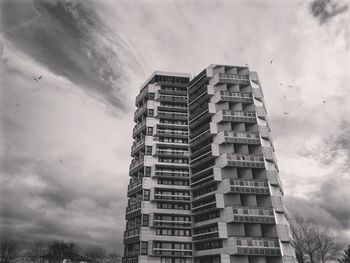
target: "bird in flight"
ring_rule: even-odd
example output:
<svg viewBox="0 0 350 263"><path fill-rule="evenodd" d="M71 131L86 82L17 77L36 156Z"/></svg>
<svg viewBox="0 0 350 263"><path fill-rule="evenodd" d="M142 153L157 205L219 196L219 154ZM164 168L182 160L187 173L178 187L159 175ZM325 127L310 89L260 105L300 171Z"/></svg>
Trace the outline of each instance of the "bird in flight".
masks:
<svg viewBox="0 0 350 263"><path fill-rule="evenodd" d="M37 83L41 78L42 80L42 76L38 76L40 77L35 77L34 79Z"/></svg>
<svg viewBox="0 0 350 263"><path fill-rule="evenodd" d="M288 85L288 87L294 87L292 85Z"/></svg>
<svg viewBox="0 0 350 263"><path fill-rule="evenodd" d="M283 112L283 114L288 115L290 114L287 112Z"/></svg>
<svg viewBox="0 0 350 263"><path fill-rule="evenodd" d="M60 164L64 164L63 160L59 159L61 160L59 160Z"/></svg>
<svg viewBox="0 0 350 263"><path fill-rule="evenodd" d="M273 62L273 60L270 60L270 64L274 63Z"/></svg>
<svg viewBox="0 0 350 263"><path fill-rule="evenodd" d="M16 104L16 107L19 107L19 104Z"/></svg>
<svg viewBox="0 0 350 263"><path fill-rule="evenodd" d="M324 103L326 103L326 100L321 101Z"/></svg>
<svg viewBox="0 0 350 263"><path fill-rule="evenodd" d="M280 87L281 86L285 83L280 83Z"/></svg>

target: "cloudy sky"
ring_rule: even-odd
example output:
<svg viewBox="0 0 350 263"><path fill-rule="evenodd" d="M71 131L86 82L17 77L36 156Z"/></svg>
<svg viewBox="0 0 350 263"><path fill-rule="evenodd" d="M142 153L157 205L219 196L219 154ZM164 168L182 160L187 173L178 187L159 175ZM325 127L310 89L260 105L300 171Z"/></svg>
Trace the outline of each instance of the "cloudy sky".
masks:
<svg viewBox="0 0 350 263"><path fill-rule="evenodd" d="M74 0L51 1L47 0L0 0L0 82L0 233L27 240L57 238L75 242L101 244L111 251L121 251L130 157L131 135L133 124L134 99L141 85L154 70L160 70L198 73L210 64L222 64L249 65L250 69L258 72L262 82L286 199L290 212L312 218L334 229L341 237L350 239L350 119L350 64L350 5L349 1L321 0L316 1L290 0L280 1L240 0L228 1L200 0L143 0L139 1L115 0L82 1Z"/></svg>

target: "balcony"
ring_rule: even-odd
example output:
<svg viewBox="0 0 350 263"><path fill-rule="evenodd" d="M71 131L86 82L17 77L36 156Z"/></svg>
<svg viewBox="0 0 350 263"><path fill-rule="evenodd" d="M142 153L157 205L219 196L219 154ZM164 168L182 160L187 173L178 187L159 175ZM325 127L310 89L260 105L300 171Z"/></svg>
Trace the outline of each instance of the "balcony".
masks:
<svg viewBox="0 0 350 263"><path fill-rule="evenodd" d="M238 122L251 123L255 123L257 122L256 118L255 113L254 111L249 112L235 111L227 110L223 110L221 111L220 111L216 114L219 114L219 118L218 122L223 121Z"/></svg>
<svg viewBox="0 0 350 263"><path fill-rule="evenodd" d="M262 101L263 97L263 96L262 92L260 88L253 88L253 97L258 100L261 101Z"/></svg>
<svg viewBox="0 0 350 263"><path fill-rule="evenodd" d="M138 241L139 241L140 231L140 229L134 229L136 230L132 230L124 231L124 244L129 244L134 243Z"/></svg>
<svg viewBox="0 0 350 263"><path fill-rule="evenodd" d="M189 152L187 151L182 150L168 149L156 149L154 155L156 156L173 157L184 158L188 158L189 156Z"/></svg>
<svg viewBox="0 0 350 263"><path fill-rule="evenodd" d="M183 172L167 170L156 170L155 170L153 175L152 173L152 177L166 178L187 179L189 178L189 172L185 171Z"/></svg>
<svg viewBox="0 0 350 263"><path fill-rule="evenodd" d="M266 120L266 110L264 106L256 106L255 108L256 112L256 116L262 119Z"/></svg>
<svg viewBox="0 0 350 263"><path fill-rule="evenodd" d="M274 186L280 186L281 188L282 184L277 171L270 170L266 170L267 178L270 184Z"/></svg>
<svg viewBox="0 0 350 263"><path fill-rule="evenodd" d="M275 157L273 149L271 147L267 147L263 146L265 147L261 147L262 151L262 153L265 159L268 161L274 162L277 168L277 161Z"/></svg>
<svg viewBox="0 0 350 263"><path fill-rule="evenodd" d="M137 124L136 125L133 129L133 137L134 137L140 132L146 128L146 120L143 121Z"/></svg>
<svg viewBox="0 0 350 263"><path fill-rule="evenodd" d="M129 197L142 190L142 188L143 178L142 178L138 180L129 184L128 187L128 197Z"/></svg>
<svg viewBox="0 0 350 263"><path fill-rule="evenodd" d="M227 166L253 168L264 168L265 166L264 159L262 155L254 155L234 154L223 154L217 158L217 163L221 168Z"/></svg>
<svg viewBox="0 0 350 263"><path fill-rule="evenodd" d="M224 142L227 143L244 144L259 145L260 143L260 139L257 133L242 132L224 131L223 134L224 138Z"/></svg>
<svg viewBox="0 0 350 263"><path fill-rule="evenodd" d="M257 256L280 256L281 254L280 248L279 245L279 241L278 239L270 238L265 238L245 237L239 237L235 238L235 243L237 250L236 254L240 255Z"/></svg>
<svg viewBox="0 0 350 263"><path fill-rule="evenodd" d="M272 205L275 211L280 213L284 213L286 210L285 205L283 201L281 196L271 196Z"/></svg>
<svg viewBox="0 0 350 263"><path fill-rule="evenodd" d="M155 99L156 101L165 102L183 103L186 103L187 105L187 97L185 96L178 96L162 94L157 94L156 98Z"/></svg>
<svg viewBox="0 0 350 263"><path fill-rule="evenodd" d="M178 113L167 111L158 111L156 117L158 117L160 119L166 119L183 120L187 120L187 113Z"/></svg>
<svg viewBox="0 0 350 263"><path fill-rule="evenodd" d="M130 173L134 172L132 171L139 168L143 165L144 161L144 159L142 158L138 158L140 159L133 159L129 167L129 169Z"/></svg>
<svg viewBox="0 0 350 263"><path fill-rule="evenodd" d="M125 219L127 220L141 214L141 212L142 202L140 201L132 205L129 205L126 209L126 214Z"/></svg>
<svg viewBox="0 0 350 263"><path fill-rule="evenodd" d="M233 222L247 223L264 224L275 224L275 222L274 213L272 208L248 207L238 206L240 207L232 207L233 213Z"/></svg>
<svg viewBox="0 0 350 263"><path fill-rule="evenodd" d="M145 98L148 93L148 87L144 87L137 96L135 102L136 106L140 101L141 103L141 100Z"/></svg>
<svg viewBox="0 0 350 263"><path fill-rule="evenodd" d="M135 111L134 116L134 121L135 121L143 114L147 111L147 103L145 103Z"/></svg>
<svg viewBox="0 0 350 263"><path fill-rule="evenodd" d="M270 139L270 134L269 127L267 126L258 126L259 133L262 138L266 139Z"/></svg>
<svg viewBox="0 0 350 263"><path fill-rule="evenodd" d="M250 194L255 194L268 195L269 193L269 188L267 180L248 180L232 179L234 180L230 180L230 183L231 193Z"/></svg>
<svg viewBox="0 0 350 263"><path fill-rule="evenodd" d="M251 92L247 93L249 92L244 93L238 92L220 91L214 94L214 103L221 102L235 102L244 104L253 103L253 97Z"/></svg>
<svg viewBox="0 0 350 263"><path fill-rule="evenodd" d="M141 149L145 147L145 140L141 140L139 141L134 141L134 143L132 145L131 150L131 154L132 156L136 153Z"/></svg>
<svg viewBox="0 0 350 263"><path fill-rule="evenodd" d="M288 225L277 224L276 226L277 228L278 238L279 238L281 242L290 242L294 239L292 239L292 234L290 228L289 229Z"/></svg>
<svg viewBox="0 0 350 263"><path fill-rule="evenodd" d="M189 202L191 198L189 194L189 191L188 193L187 191L188 195L183 194L186 192L168 193L158 193L155 191L153 195L151 192L151 201L157 201L176 202Z"/></svg>
<svg viewBox="0 0 350 263"><path fill-rule="evenodd" d="M165 129L157 129L156 132L157 133L153 136L164 137L168 137L183 138L187 138L189 133L188 132L188 131L179 130Z"/></svg>
<svg viewBox="0 0 350 263"><path fill-rule="evenodd" d="M164 219L156 219L155 215L153 215L153 221L151 221L151 225L149 226L153 227L172 228L182 228L186 229L191 228L191 222L189 217L188 220L181 221L179 220L173 220L172 221L171 216L168 216L169 219L168 220Z"/></svg>
<svg viewBox="0 0 350 263"><path fill-rule="evenodd" d="M221 73L217 74L215 74L213 78L211 83L212 85L223 84L234 84L249 85L250 83L249 75L228 74Z"/></svg>

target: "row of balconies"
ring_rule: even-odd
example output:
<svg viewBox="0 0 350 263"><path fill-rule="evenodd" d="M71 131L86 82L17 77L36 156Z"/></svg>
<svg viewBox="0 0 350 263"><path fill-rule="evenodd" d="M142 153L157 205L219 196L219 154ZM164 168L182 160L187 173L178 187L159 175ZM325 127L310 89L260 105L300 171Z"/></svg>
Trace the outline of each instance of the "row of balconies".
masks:
<svg viewBox="0 0 350 263"><path fill-rule="evenodd" d="M179 130L167 129L157 129L155 135L153 136L163 137L161 136L168 137L185 138L189 137L188 136L188 131Z"/></svg>
<svg viewBox="0 0 350 263"><path fill-rule="evenodd" d="M265 166L264 159L263 155L240 154L234 154L236 153L232 154L224 154L220 155L217 159L217 163L221 168L229 166L239 167L254 168L264 168Z"/></svg>
<svg viewBox="0 0 350 263"><path fill-rule="evenodd" d="M215 136L214 142L219 144L224 143L248 144L253 145L259 145L260 143L259 133L245 132L241 132L225 131L221 131L220 133Z"/></svg>
<svg viewBox="0 0 350 263"><path fill-rule="evenodd" d="M156 156L163 156L168 157L166 156L173 157L189 157L189 152L185 150L179 149L180 150L172 149L164 149L154 148L153 155Z"/></svg>
<svg viewBox="0 0 350 263"><path fill-rule="evenodd" d="M156 101L165 102L183 103L187 103L187 97L183 96L169 95L163 94L159 94L157 93L155 97L155 99Z"/></svg>
<svg viewBox="0 0 350 263"><path fill-rule="evenodd" d="M187 120L187 113L179 113L167 111L157 111L156 117L160 119L168 119L183 120Z"/></svg>

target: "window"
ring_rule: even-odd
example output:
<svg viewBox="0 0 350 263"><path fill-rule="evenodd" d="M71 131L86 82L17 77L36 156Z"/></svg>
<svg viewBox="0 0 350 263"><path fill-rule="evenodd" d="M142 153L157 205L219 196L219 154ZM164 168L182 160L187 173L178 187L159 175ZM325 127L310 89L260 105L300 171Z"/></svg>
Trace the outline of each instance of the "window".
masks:
<svg viewBox="0 0 350 263"><path fill-rule="evenodd" d="M153 135L153 127L147 127L147 135Z"/></svg>
<svg viewBox="0 0 350 263"><path fill-rule="evenodd" d="M148 250L148 242L146 241L142 241L141 244L141 254L143 255L147 255L148 253L147 254Z"/></svg>
<svg viewBox="0 0 350 263"><path fill-rule="evenodd" d="M146 151L145 155L152 155L152 146L146 146Z"/></svg>
<svg viewBox="0 0 350 263"><path fill-rule="evenodd" d="M149 226L149 215L145 214L143 214L143 221L142 225L145 226Z"/></svg>
<svg viewBox="0 0 350 263"><path fill-rule="evenodd" d="M154 115L154 109L149 109L148 112L148 117L153 117Z"/></svg>
<svg viewBox="0 0 350 263"><path fill-rule="evenodd" d="M144 189L144 194L143 198L145 201L149 201L150 199L150 190Z"/></svg>
<svg viewBox="0 0 350 263"><path fill-rule="evenodd" d="M145 167L145 177L150 177L151 175L151 167Z"/></svg>
<svg viewBox="0 0 350 263"><path fill-rule="evenodd" d="M155 96L155 93L151 92L149 93L149 97L147 97L151 100L154 100Z"/></svg>

